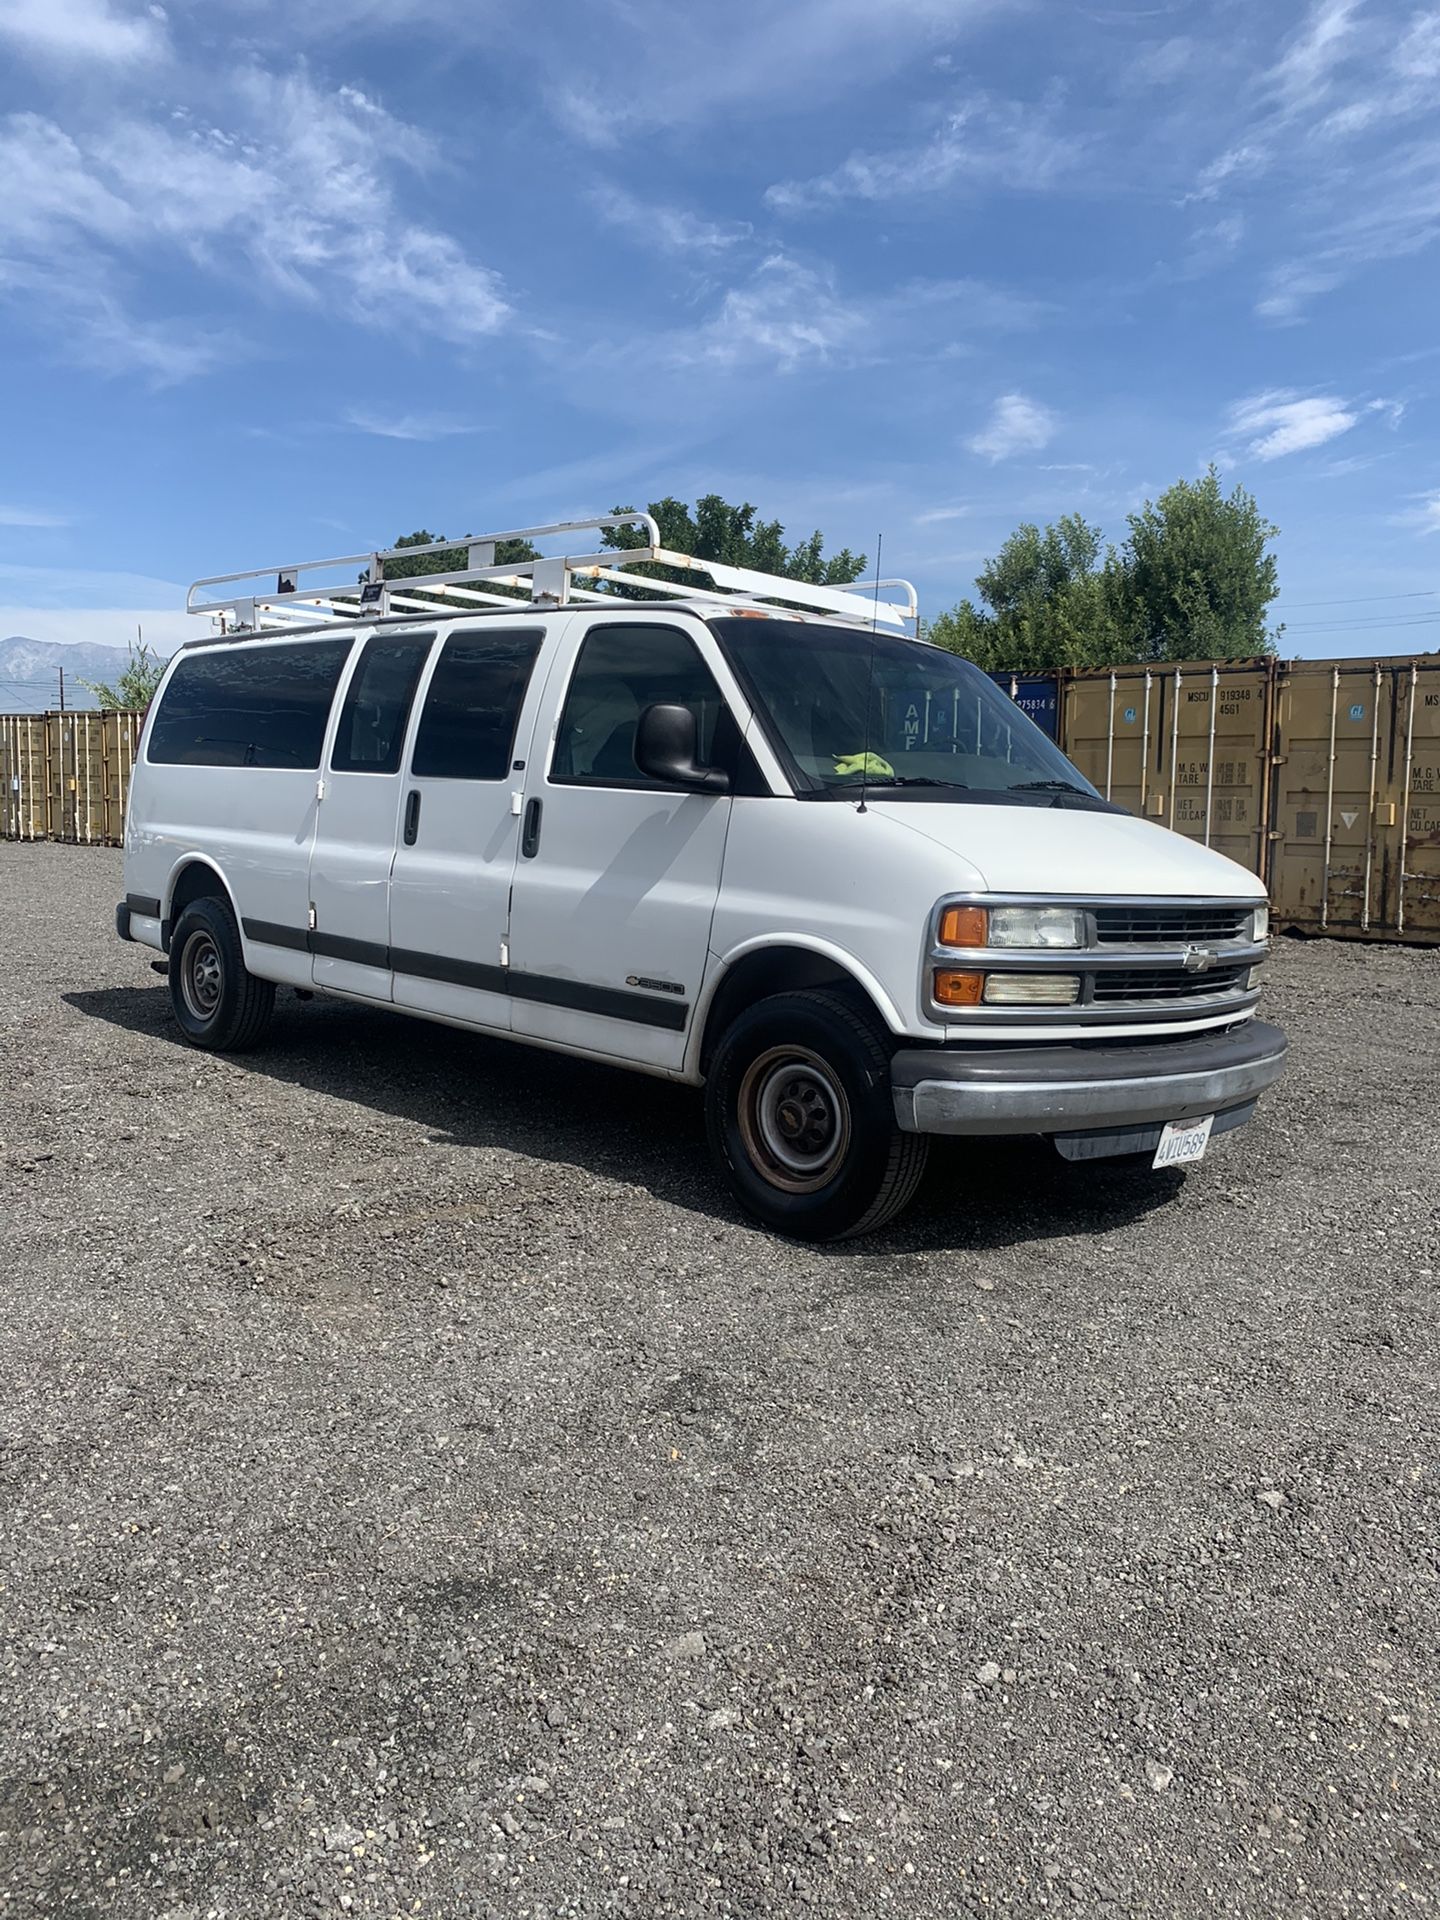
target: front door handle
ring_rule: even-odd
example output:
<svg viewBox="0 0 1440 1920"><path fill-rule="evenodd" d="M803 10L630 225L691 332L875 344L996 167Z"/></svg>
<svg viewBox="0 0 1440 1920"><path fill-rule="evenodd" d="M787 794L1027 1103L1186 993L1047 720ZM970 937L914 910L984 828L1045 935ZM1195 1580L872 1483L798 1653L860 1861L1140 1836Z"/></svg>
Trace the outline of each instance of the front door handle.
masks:
<svg viewBox="0 0 1440 1920"><path fill-rule="evenodd" d="M539 848L542 808L542 801L538 798L531 798L526 805L523 822L521 847L522 855L527 858L534 858Z"/></svg>
<svg viewBox="0 0 1440 1920"><path fill-rule="evenodd" d="M414 845L417 839L421 800L421 793L417 790L411 790L408 795L404 820L403 837L406 846Z"/></svg>

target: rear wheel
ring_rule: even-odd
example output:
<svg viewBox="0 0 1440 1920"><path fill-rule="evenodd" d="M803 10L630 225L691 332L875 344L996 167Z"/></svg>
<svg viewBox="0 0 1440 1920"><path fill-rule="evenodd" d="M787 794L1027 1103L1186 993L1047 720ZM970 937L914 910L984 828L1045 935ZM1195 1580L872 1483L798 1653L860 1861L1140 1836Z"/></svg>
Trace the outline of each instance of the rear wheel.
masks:
<svg viewBox="0 0 1440 1920"><path fill-rule="evenodd" d="M240 1051L258 1044L268 1028L274 1005L275 984L257 978L245 969L239 930L227 901L209 895L191 902L182 912L172 932L169 957L169 981L175 1016L185 1039L194 1046L213 1051Z"/></svg>
<svg viewBox="0 0 1440 1920"><path fill-rule="evenodd" d="M835 1240L873 1231L895 1216L912 1199L927 1160L929 1138L901 1131L895 1120L889 1082L889 1046L875 1021L836 992L806 991L773 996L748 1009L723 1035L706 1086L707 1127L712 1149L744 1207L764 1224L789 1235L815 1241Z"/></svg>

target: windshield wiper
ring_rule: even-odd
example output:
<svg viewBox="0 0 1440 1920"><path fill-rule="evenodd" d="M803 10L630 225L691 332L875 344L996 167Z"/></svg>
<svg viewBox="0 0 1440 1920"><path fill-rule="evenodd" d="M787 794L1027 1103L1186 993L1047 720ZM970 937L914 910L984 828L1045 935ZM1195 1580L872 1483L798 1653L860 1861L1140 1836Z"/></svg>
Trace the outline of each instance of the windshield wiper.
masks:
<svg viewBox="0 0 1440 1920"><path fill-rule="evenodd" d="M970 791L968 783L928 776L892 775L867 776L860 784L866 788L895 786L910 787L948 788Z"/></svg>
<svg viewBox="0 0 1440 1920"><path fill-rule="evenodd" d="M1050 791L1075 793L1087 798L1093 797L1090 790L1063 779L1043 779L1014 784L1006 790L1015 792Z"/></svg>

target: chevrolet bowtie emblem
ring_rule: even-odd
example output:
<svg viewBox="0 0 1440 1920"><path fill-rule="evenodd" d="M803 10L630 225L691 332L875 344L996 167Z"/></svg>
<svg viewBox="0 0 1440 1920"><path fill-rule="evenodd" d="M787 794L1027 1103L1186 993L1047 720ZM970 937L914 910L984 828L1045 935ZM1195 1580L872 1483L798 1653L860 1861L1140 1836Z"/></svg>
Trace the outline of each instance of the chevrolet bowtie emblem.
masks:
<svg viewBox="0 0 1440 1920"><path fill-rule="evenodd" d="M1189 973L1199 973L1209 970L1214 963L1216 956L1211 950L1188 944L1183 951L1182 962L1184 969Z"/></svg>

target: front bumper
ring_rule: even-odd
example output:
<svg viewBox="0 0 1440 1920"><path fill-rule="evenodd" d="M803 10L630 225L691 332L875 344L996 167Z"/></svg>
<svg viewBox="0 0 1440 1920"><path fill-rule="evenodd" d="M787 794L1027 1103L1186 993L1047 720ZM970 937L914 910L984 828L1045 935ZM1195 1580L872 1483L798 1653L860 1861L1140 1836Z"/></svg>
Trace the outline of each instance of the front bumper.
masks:
<svg viewBox="0 0 1440 1920"><path fill-rule="evenodd" d="M1287 1042L1280 1028L1252 1019L1237 1027L1164 1041L1129 1044L1076 1042L1067 1045L911 1048L896 1053L890 1069L896 1120L903 1130L919 1133L1070 1136L1079 1133L1121 1134L1126 1129L1158 1129L1171 1120L1194 1118L1251 1104L1283 1071Z"/></svg>

